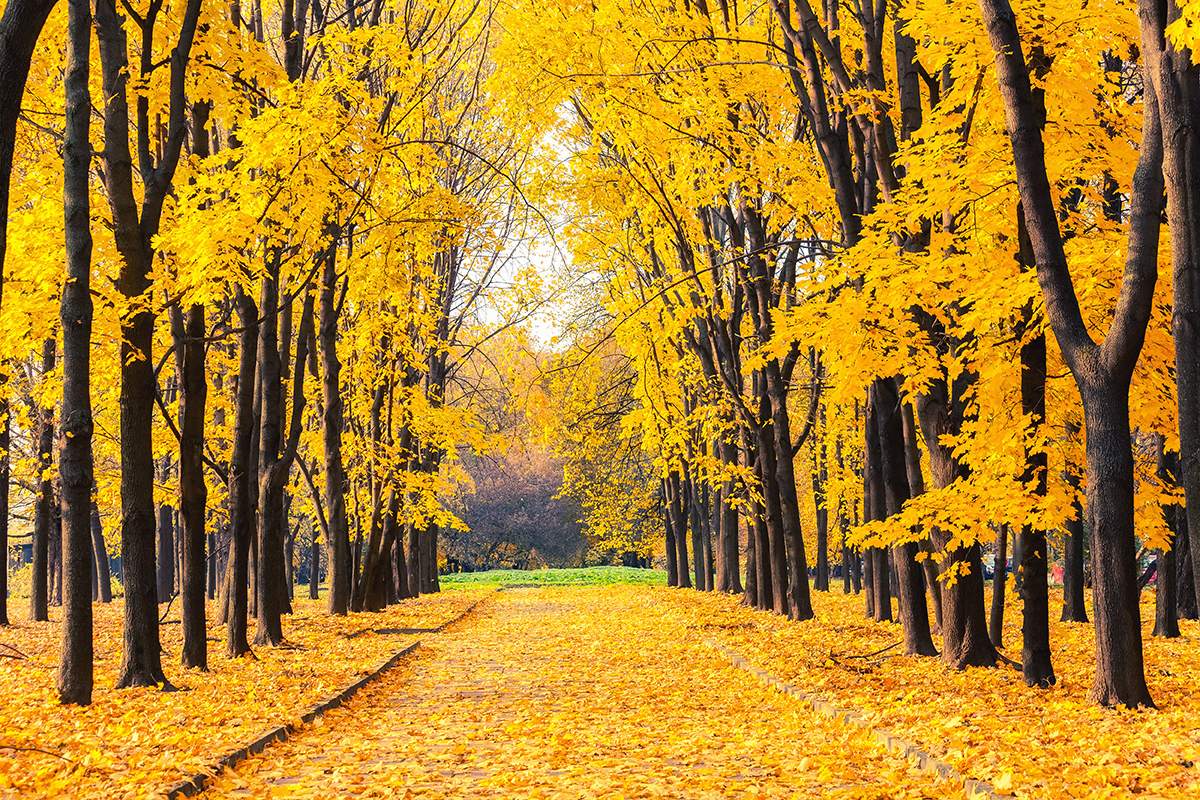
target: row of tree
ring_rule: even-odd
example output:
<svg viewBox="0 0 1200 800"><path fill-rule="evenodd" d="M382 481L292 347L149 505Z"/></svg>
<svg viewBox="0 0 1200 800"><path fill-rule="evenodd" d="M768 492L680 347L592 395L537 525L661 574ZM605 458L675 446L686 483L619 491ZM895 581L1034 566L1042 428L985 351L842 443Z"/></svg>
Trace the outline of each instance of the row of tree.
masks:
<svg viewBox="0 0 1200 800"><path fill-rule="evenodd" d="M898 597L907 653L934 656L929 606L943 638L941 658L952 667L998 663L984 602L982 544L1010 529L1015 535L1024 616L1021 670L1031 687L1055 683L1049 615L1047 535L1063 531L1067 619L1084 619L1084 550L1088 547L1097 648L1092 700L1105 705L1153 705L1142 665L1136 540L1160 553L1161 634L1175 632L1174 560L1185 541L1190 560L1200 558L1200 361L1197 357L1196 164L1200 82L1182 1L1098 8L1053 2L1017 15L1006 0L876 3L779 0L752 7L722 0L608 1L525 10L524 36L506 45L505 59L535 66L540 90L558 99L573 153L574 261L593 280L564 358L564 447L585 475L614 436L641 468L582 481L607 500L592 507L625 508L638 495L665 507L666 559L673 583L739 592L738 512L747 519L745 602L802 620L812 617L808 560L815 558L815 587L827 589L830 528L843 544L844 580L862 580L870 615L890 619L892 593ZM612 528L602 509L591 515L594 532Z"/></svg>
<svg viewBox="0 0 1200 800"><path fill-rule="evenodd" d="M482 382L506 380L471 368L499 330L517 331L540 302L538 277L522 263L535 230L541 127L490 89L496 10L487 4L352 2L336 8L314 0L219 3L10 0L0 22L4 236L5 431L14 441L12 485L35 496L32 617L45 620L56 501L61 511L62 656L57 681L62 702L87 704L92 696L92 577L103 543L94 543L91 524L96 506L118 521L125 612L119 686L170 685L160 657L159 607L179 586L185 667L207 669L205 593L216 594L229 658L283 642L295 521L309 519L326 551L329 613L380 609L390 600L438 590L438 531L456 520L441 501L463 478L460 449L486 450L500 441L474 403ZM7 499L10 479L0 474L0 495Z"/></svg>

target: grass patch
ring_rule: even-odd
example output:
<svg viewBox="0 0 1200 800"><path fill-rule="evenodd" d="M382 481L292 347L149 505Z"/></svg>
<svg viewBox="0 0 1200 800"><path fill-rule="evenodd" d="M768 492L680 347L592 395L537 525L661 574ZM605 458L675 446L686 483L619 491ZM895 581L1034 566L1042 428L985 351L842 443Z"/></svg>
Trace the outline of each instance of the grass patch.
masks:
<svg viewBox="0 0 1200 800"><path fill-rule="evenodd" d="M529 585L544 586L567 585L571 586L628 584L633 585L665 585L667 578L666 571L614 566L598 566L587 568L565 569L517 570L501 569L470 573L458 573L439 576L440 585L445 589L492 586L510 586Z"/></svg>

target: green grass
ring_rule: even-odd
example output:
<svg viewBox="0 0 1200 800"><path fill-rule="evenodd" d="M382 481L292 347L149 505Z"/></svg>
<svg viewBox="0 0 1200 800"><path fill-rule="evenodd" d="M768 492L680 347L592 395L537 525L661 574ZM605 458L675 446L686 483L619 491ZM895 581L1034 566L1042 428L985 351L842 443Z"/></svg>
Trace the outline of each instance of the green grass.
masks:
<svg viewBox="0 0 1200 800"><path fill-rule="evenodd" d="M599 566L579 569L503 570L494 570L472 573L460 573L438 576L442 588L521 585L574 586L624 584L651 585L665 585L667 576L664 571L612 566Z"/></svg>

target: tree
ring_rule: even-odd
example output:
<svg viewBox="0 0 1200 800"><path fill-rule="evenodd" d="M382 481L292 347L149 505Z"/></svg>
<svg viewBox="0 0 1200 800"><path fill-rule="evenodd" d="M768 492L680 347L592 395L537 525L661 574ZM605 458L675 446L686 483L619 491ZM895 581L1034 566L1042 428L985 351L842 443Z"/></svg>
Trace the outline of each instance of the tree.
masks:
<svg viewBox="0 0 1200 800"><path fill-rule="evenodd" d="M1069 270L1047 173L1042 132L1045 120L1038 112L1014 13L1006 0L979 0L995 57L997 77L1005 107L1019 189L1048 319L1077 384L1084 408L1087 443L1087 521L1093 547L1095 625L1097 634L1097 670L1089 698L1103 705L1153 705L1144 677L1136 585L1133 520L1133 464L1128 397L1130 381L1143 342L1156 277L1160 206L1163 190L1163 140L1153 73L1145 70L1141 148L1131 196L1131 220L1124 281L1111 328L1100 344L1093 340L1084 322ZM1143 49L1148 47L1158 35L1143 12Z"/></svg>

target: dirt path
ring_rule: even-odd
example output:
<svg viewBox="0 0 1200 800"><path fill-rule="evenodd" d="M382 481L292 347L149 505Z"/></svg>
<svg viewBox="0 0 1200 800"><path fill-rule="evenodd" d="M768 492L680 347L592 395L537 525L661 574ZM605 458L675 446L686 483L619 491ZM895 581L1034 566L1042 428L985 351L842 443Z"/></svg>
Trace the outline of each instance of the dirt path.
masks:
<svg viewBox="0 0 1200 800"><path fill-rule="evenodd" d="M943 797L952 791L883 752L861 732L829 723L726 663L702 643L701 632L685 628L656 609L652 593L629 587L508 590L446 633L426 638L418 653L343 708L328 713L321 722L217 779L206 797L666 797Z"/></svg>

